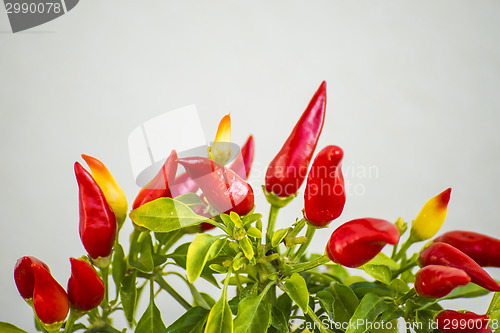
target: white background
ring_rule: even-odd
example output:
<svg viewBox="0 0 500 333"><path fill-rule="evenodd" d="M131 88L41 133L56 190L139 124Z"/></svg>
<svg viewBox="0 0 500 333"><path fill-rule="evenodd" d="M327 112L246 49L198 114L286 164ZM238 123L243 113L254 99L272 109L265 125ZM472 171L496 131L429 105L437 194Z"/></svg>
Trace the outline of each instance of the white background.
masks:
<svg viewBox="0 0 500 333"><path fill-rule="evenodd" d="M233 141L240 144L252 133L256 143L255 166L251 177L260 213L267 215L268 206L259 190L267 165L278 151L322 79L328 82L327 118L319 145L338 144L345 150L345 167L356 172L346 173L346 180L363 193L350 193L343 215L327 229L318 233L310 249L320 253L338 222L368 216L394 220L399 216L411 221L428 198L451 186L453 191L444 230L469 229L499 237L500 160L499 156L500 92L500 2L494 1L247 1L177 1L85 0L63 17L25 32L12 34L4 10L0 15L0 321L9 321L33 332L31 310L18 295L11 272L18 257L31 254L47 262L55 277L65 286L70 273L69 257L85 254L78 235L78 194L72 166L82 152L103 160L132 201L138 191L132 176L126 140L132 129L148 119L184 105L196 103L208 140L214 136L219 119L232 111ZM169 324L183 311L166 293L158 299L164 322ZM300 216L302 196L280 214L279 227L285 227ZM455 303L448 306L485 312L489 298ZM367 177L357 171L374 166L378 172ZM171 280L187 298L186 287L172 277ZM131 230L129 221L120 240L127 244L126 233ZM491 273L500 279L500 270L492 268Z"/></svg>

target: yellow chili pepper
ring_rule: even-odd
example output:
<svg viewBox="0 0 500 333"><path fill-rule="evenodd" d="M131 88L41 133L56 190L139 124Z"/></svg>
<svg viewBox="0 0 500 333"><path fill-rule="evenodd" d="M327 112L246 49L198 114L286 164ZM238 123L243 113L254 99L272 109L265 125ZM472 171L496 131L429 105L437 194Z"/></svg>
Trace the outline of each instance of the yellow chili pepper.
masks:
<svg viewBox="0 0 500 333"><path fill-rule="evenodd" d="M82 154L82 158L86 161L91 171L93 177L105 195L107 201L113 210L117 220L118 228L120 229L126 219L128 206L125 194L121 187L119 186L114 178L103 163L94 157Z"/></svg>
<svg viewBox="0 0 500 333"><path fill-rule="evenodd" d="M447 207L450 199L451 189L450 187L441 193L427 201L413 222L411 227L410 238L414 242L426 240L432 238L439 230L443 224L447 214Z"/></svg>
<svg viewBox="0 0 500 333"><path fill-rule="evenodd" d="M230 113L222 118L218 127L215 139L210 150L210 158L216 162L222 165L226 164L230 160L231 156L231 146L230 148L231 140L231 122Z"/></svg>

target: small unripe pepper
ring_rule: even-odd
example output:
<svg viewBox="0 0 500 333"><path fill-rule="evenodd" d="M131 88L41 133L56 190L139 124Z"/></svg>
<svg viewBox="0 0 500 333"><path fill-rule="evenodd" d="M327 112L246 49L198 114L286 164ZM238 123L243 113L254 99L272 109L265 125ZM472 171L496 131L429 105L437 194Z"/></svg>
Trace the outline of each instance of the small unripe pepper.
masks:
<svg viewBox="0 0 500 333"><path fill-rule="evenodd" d="M469 311L465 312L461 312L452 310L443 310L437 314L434 320L437 324L439 330L444 333L475 333L482 329L487 327L489 318L487 314L479 315Z"/></svg>
<svg viewBox="0 0 500 333"><path fill-rule="evenodd" d="M443 224L447 214L447 207L450 199L451 189L450 187L443 192L427 201L413 222L411 227L410 236L413 242L426 240L432 238L439 230Z"/></svg>
<svg viewBox="0 0 500 333"><path fill-rule="evenodd" d="M304 215L308 223L316 227L325 227L333 220L337 218L341 215L345 204L346 198L344 187L344 180L341 168L341 163L343 156L343 152L341 148L336 146L327 146L319 152L314 161L308 176L304 197L305 201L304 210Z"/></svg>
<svg viewBox="0 0 500 333"><path fill-rule="evenodd" d="M91 171L93 177L103 192L116 217L119 228L122 226L127 216L128 206L127 200L124 192L104 164L96 158L83 154L82 153L81 157L85 160Z"/></svg>
<svg viewBox="0 0 500 333"><path fill-rule="evenodd" d="M482 287L491 291L500 291L500 285L481 267L471 258L461 251L446 243L437 242L432 244L420 253L420 262L422 266L435 265L439 265L461 269L467 273L470 277L472 282Z"/></svg>
<svg viewBox="0 0 500 333"><path fill-rule="evenodd" d="M302 184L307 174L307 170L315 149L324 124L326 105L326 82L323 81L311 100L309 104L279 152L270 163L267 170L265 180L265 187L267 192L272 192L282 198L288 197L295 194Z"/></svg>
<svg viewBox="0 0 500 333"><path fill-rule="evenodd" d="M75 166L76 177L79 187L79 202L80 218L79 229L80 237L85 248L89 255L92 259L107 258L111 253L117 232L117 222L113 211L107 201L104 193L88 171L87 171L76 161Z"/></svg>
<svg viewBox="0 0 500 333"><path fill-rule="evenodd" d="M217 131L216 136L212 145L209 149L209 155L211 159L224 166L230 159L232 154L231 151L231 121L230 114L223 116L220 122Z"/></svg>
<svg viewBox="0 0 500 333"><path fill-rule="evenodd" d="M472 280L465 271L456 268L437 265L430 265L424 267L417 272L414 285L418 295L429 298L440 298L445 296L458 286L467 284Z"/></svg>
<svg viewBox="0 0 500 333"><path fill-rule="evenodd" d="M478 264L483 267L500 267L500 240L489 236L474 232L457 230L453 231L447 232L435 239L434 242L442 242L453 246L469 256Z"/></svg>
<svg viewBox="0 0 500 333"><path fill-rule="evenodd" d="M67 289L70 302L73 307L80 311L88 311L98 306L102 301L104 297L105 291L104 283L90 264L84 260L70 258L71 266L71 275L68 281L68 287Z"/></svg>
<svg viewBox="0 0 500 333"><path fill-rule="evenodd" d="M252 187L245 181L238 176L235 172L228 168L224 167L213 161L207 158L201 157L191 157L189 158L182 158L178 160L179 164L183 165L189 175L200 187L210 204L220 213L228 213L233 211L241 216L248 214L253 209L254 203L254 196Z"/></svg>
<svg viewBox="0 0 500 333"><path fill-rule="evenodd" d="M175 150L173 150L158 173L146 186L141 189L134 202L132 208L135 209L149 202L157 199L163 197L168 197L172 198L172 195L169 184L174 183L177 170L177 155Z"/></svg>
<svg viewBox="0 0 500 333"><path fill-rule="evenodd" d="M69 312L69 302L67 293L60 284L56 281L45 267L37 264L33 264L33 268L35 279L35 283L33 295L33 302L35 311L37 315L44 324L52 327L60 327Z"/></svg>
<svg viewBox="0 0 500 333"><path fill-rule="evenodd" d="M326 248L326 252L331 260L344 266L351 267L357 267L366 263L375 257L382 249L387 244L396 244L399 239L399 233L398 229L394 224L384 220L372 218L364 218L350 221L345 223L337 228L332 234Z"/></svg>
<svg viewBox="0 0 500 333"><path fill-rule="evenodd" d="M35 283L34 276L34 272L32 264L36 264L44 268L50 272L50 270L48 266L40 260L34 257L30 256L25 256L17 260L14 270L14 277L17 288L20 294L24 299L28 300L33 298L33 292Z"/></svg>

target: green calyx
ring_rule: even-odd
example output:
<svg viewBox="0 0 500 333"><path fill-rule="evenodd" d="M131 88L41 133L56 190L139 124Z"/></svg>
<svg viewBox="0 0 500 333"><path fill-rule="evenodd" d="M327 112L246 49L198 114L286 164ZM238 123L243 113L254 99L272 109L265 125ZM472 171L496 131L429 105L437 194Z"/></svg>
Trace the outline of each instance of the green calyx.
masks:
<svg viewBox="0 0 500 333"><path fill-rule="evenodd" d="M264 185L262 187L265 196L268 202L272 205L279 208L282 208L289 204L297 195L297 193L291 195L287 197L280 197L275 194L275 193L267 191Z"/></svg>

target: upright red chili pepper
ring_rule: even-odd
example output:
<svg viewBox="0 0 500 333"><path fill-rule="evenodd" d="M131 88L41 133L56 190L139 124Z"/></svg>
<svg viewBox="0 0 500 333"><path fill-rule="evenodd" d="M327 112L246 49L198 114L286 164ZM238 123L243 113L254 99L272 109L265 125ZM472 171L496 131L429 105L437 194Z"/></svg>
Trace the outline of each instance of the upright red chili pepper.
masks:
<svg viewBox="0 0 500 333"><path fill-rule="evenodd" d="M266 192L273 192L279 197L287 197L296 193L303 182L307 174L307 170L317 144L324 122L326 106L326 82L323 81L285 143L268 167L265 179Z"/></svg>
<svg viewBox="0 0 500 333"><path fill-rule="evenodd" d="M117 232L117 222L113 211L108 204L102 191L96 182L89 173L77 161L75 164L75 173L79 188L80 223L79 226L80 237L85 248L92 259L104 258L108 257L111 253Z"/></svg>
<svg viewBox="0 0 500 333"><path fill-rule="evenodd" d="M35 282L34 277L34 272L32 264L36 264L44 268L50 272L50 270L48 266L40 260L34 257L30 256L25 256L17 260L14 270L14 277L17 288L20 294L24 299L28 300L33 298L33 291Z"/></svg>
<svg viewBox="0 0 500 333"><path fill-rule="evenodd" d="M207 158L201 157L191 157L189 158L182 158L177 161L183 165L189 175L200 187L210 204L220 213L227 213L233 211L240 215L245 215L253 209L254 203L254 196L252 187L247 182L243 180L233 171Z"/></svg>
<svg viewBox="0 0 500 333"><path fill-rule="evenodd" d="M42 322L47 325L55 325L62 324L69 311L69 303L68 296L63 287L59 285L46 268L37 264L33 264L33 268L35 279L35 283L33 295L33 301L35 312Z"/></svg>
<svg viewBox="0 0 500 333"><path fill-rule="evenodd" d="M467 284L472 280L465 271L456 268L437 265L429 265L419 270L416 275L414 285L418 295L429 298L440 298L445 296L458 286Z"/></svg>
<svg viewBox="0 0 500 333"><path fill-rule="evenodd" d="M346 199L343 176L341 168L341 163L343 156L343 152L341 148L336 146L327 146L319 152L314 161L308 176L306 188L304 195L305 202L304 209L304 215L308 223L316 227L325 227L333 220L339 217L343 210Z"/></svg>
<svg viewBox="0 0 500 333"><path fill-rule="evenodd" d="M436 316L435 321L437 324L439 330L444 333L475 333L484 328L487 327L489 318L488 315L479 315L469 311L465 312L460 312L452 310L443 310Z"/></svg>
<svg viewBox="0 0 500 333"><path fill-rule="evenodd" d="M253 161L255 148L254 145L254 140L252 135L250 135L245 143L242 147L240 153L229 167L232 170L242 179L247 180L249 176L251 169Z"/></svg>
<svg viewBox="0 0 500 333"><path fill-rule="evenodd" d="M102 301L104 297L105 291L104 283L98 275L93 267L86 261L73 258L70 258L71 266L71 275L68 281L68 294L71 305L78 310L83 311L88 311L98 306Z"/></svg>
<svg viewBox="0 0 500 333"><path fill-rule="evenodd" d="M174 185L171 188L171 194L173 198L174 198L181 195L189 193L196 193L199 188L199 186L191 179L187 173L182 173L182 174L176 177L174 181Z"/></svg>
<svg viewBox="0 0 500 333"><path fill-rule="evenodd" d="M478 264L483 267L500 267L500 240L489 236L474 232L456 230L458 231L452 231L445 233L434 240L434 242L441 242L446 243L458 249L469 256Z"/></svg>
<svg viewBox="0 0 500 333"><path fill-rule="evenodd" d="M394 224L384 220L372 218L364 218L350 221L338 227L332 234L326 248L327 254L332 261L348 267L358 267L368 262L378 254L386 244L396 244L399 239L399 233L398 229Z"/></svg>
<svg viewBox="0 0 500 333"><path fill-rule="evenodd" d="M461 269L467 273L470 277L472 282L482 287L491 291L500 291L500 285L482 268L472 259L464 253L450 245L445 243L437 242L424 249L420 254L420 262L422 266L435 265L439 265Z"/></svg>
<svg viewBox="0 0 500 333"><path fill-rule="evenodd" d="M177 171L177 155L175 150L173 150L158 173L145 187L141 189L134 202L132 208L135 209L144 204L162 197L173 197L170 189L169 183L173 183L175 179L175 175Z"/></svg>

